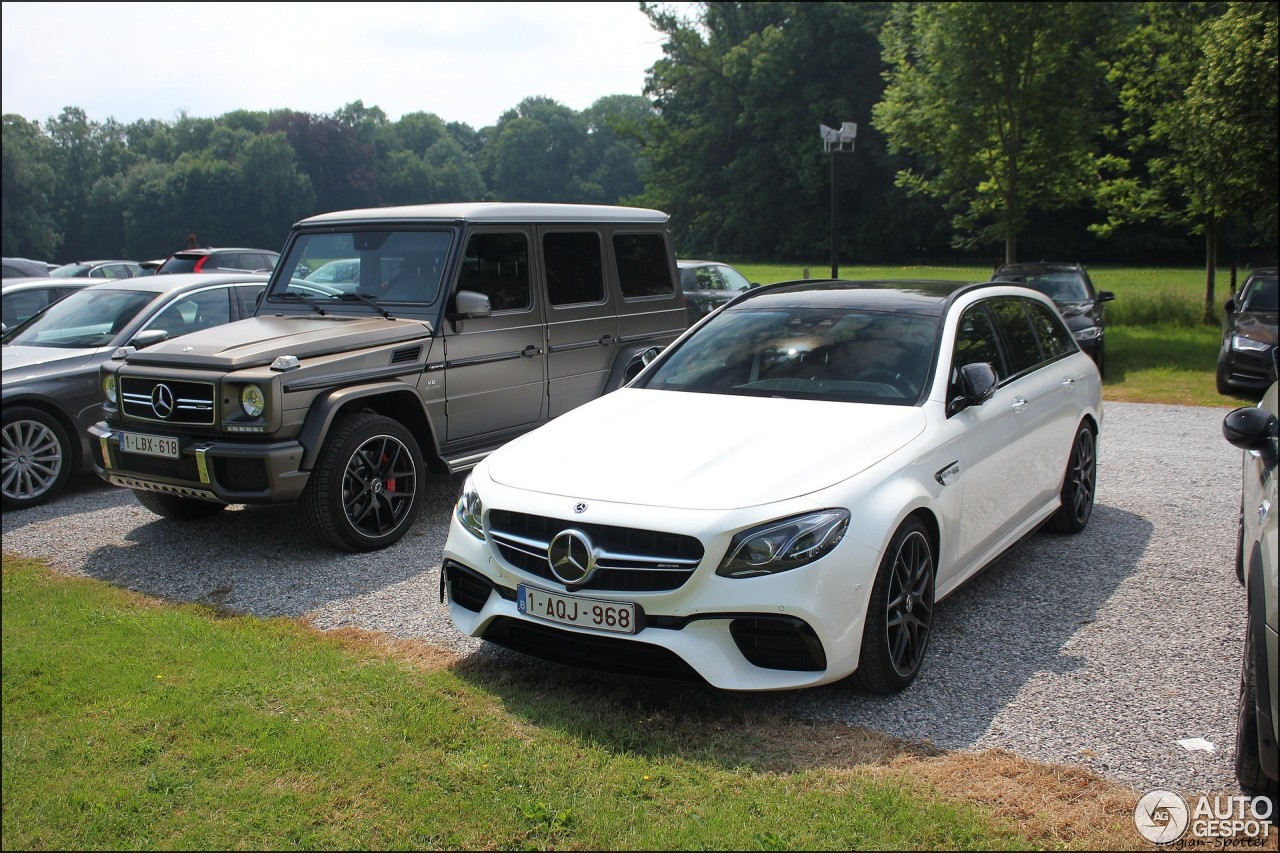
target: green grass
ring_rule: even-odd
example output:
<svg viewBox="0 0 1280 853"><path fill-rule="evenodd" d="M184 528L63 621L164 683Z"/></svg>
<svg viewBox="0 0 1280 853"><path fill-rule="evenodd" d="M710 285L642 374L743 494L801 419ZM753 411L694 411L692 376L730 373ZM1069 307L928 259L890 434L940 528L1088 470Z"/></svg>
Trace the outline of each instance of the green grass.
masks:
<svg viewBox="0 0 1280 853"><path fill-rule="evenodd" d="M1176 268L1134 268L1102 266L1088 268L1097 289L1115 292L1117 299L1107 304L1107 348L1104 399L1117 401L1231 407L1254 402L1250 395L1219 395L1215 384L1216 355L1222 337L1219 325L1204 325L1204 269ZM901 279L914 278L984 280L993 271L989 266L841 266L840 277L850 279ZM735 265L749 280L763 284L804 278L803 266L743 264ZM1230 296L1230 271L1223 267L1216 276L1215 302L1219 307ZM828 277L831 267L820 264L809 268L810 278Z"/></svg>
<svg viewBox="0 0 1280 853"><path fill-rule="evenodd" d="M915 790L907 779L873 778L821 767L782 767L767 739L783 726L721 715L693 726L629 699L583 702L559 686L414 663L413 655L389 654L370 640L317 632L293 621L230 616L194 605L163 605L97 581L57 577L32 561L3 556L3 849L688 849L1027 848L1051 842L1022 835L980 808Z"/></svg>

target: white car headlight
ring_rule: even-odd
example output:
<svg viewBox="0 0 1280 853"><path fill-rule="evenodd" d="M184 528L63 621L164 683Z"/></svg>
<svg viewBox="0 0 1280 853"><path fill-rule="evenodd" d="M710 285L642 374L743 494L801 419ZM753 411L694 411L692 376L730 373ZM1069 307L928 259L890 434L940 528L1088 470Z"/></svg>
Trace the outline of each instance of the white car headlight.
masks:
<svg viewBox="0 0 1280 853"><path fill-rule="evenodd" d="M249 416L255 418L261 416L265 408L265 396L260 388L256 385L250 384L243 388L241 394L241 405L244 412Z"/></svg>
<svg viewBox="0 0 1280 853"><path fill-rule="evenodd" d="M734 578L747 578L790 570L813 562L831 551L843 539L851 516L845 509L827 509L811 513L773 521L739 533L732 539L725 559L717 570L718 575Z"/></svg>
<svg viewBox="0 0 1280 853"><path fill-rule="evenodd" d="M1263 352L1271 348L1271 344L1240 335L1237 335L1232 338L1232 349L1239 351Z"/></svg>
<svg viewBox="0 0 1280 853"><path fill-rule="evenodd" d="M455 510L458 520L467 531L479 539L484 539L483 522L483 505L473 485L472 480L468 478L465 484Z"/></svg>

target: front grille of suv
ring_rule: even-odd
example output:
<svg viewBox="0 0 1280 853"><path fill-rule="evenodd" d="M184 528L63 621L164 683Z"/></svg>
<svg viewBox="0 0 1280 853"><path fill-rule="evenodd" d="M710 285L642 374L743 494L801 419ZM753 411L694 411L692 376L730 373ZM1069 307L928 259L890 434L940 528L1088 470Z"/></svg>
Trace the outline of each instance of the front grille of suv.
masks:
<svg viewBox="0 0 1280 853"><path fill-rule="evenodd" d="M502 558L518 569L556 583L546 555L550 542L561 531L572 528L581 531L589 537L597 552L597 569L586 583L572 588L623 591L667 591L677 589L687 581L703 557L703 546L697 538L684 535L563 520L502 510L492 510L489 515L489 532Z"/></svg>
<svg viewBox="0 0 1280 853"><path fill-rule="evenodd" d="M178 424L196 426L212 426L215 422L215 383L209 382L123 377L120 381L120 400L123 414L126 418L166 424Z"/></svg>

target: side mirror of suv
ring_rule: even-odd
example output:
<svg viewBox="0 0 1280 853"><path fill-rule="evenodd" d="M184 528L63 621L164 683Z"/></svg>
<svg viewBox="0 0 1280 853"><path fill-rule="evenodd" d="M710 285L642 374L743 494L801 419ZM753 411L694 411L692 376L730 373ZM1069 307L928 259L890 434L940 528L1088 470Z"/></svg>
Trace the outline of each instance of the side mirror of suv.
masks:
<svg viewBox="0 0 1280 853"><path fill-rule="evenodd" d="M488 296L474 291L460 290L455 294L453 309L449 314L450 320L475 319L491 317L491 304Z"/></svg>

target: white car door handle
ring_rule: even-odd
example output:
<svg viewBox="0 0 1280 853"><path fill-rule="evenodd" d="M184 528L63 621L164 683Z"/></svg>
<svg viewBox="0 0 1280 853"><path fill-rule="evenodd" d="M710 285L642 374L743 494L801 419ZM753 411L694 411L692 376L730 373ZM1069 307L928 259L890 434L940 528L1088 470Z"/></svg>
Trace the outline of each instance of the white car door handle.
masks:
<svg viewBox="0 0 1280 853"><path fill-rule="evenodd" d="M1016 413L1020 413L1028 406L1028 401L1023 397L1016 397L1011 405L1012 410Z"/></svg>
<svg viewBox="0 0 1280 853"><path fill-rule="evenodd" d="M1061 383L1064 388L1069 388L1075 384L1074 378L1070 377L1065 377Z"/></svg>

